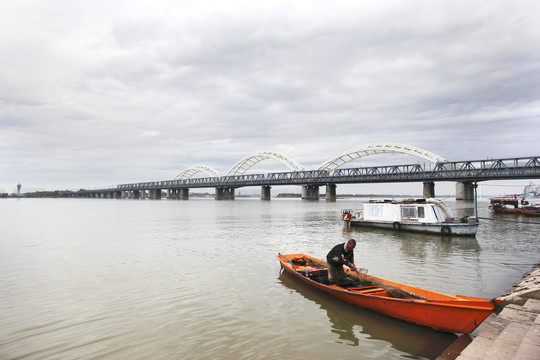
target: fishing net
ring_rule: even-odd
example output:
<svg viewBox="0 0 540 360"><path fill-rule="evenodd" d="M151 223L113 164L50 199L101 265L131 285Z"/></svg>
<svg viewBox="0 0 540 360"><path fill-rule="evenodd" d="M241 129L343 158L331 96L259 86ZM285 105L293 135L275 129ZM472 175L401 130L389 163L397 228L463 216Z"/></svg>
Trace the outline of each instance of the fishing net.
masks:
<svg viewBox="0 0 540 360"><path fill-rule="evenodd" d="M361 280L365 280L367 276L368 270L364 268L358 268L356 269L357 277Z"/></svg>

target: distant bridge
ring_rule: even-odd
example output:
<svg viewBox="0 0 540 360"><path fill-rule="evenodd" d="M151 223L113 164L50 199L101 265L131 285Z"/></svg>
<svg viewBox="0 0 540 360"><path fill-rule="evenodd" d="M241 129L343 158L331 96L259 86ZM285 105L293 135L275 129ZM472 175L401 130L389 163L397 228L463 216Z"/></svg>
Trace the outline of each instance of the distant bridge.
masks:
<svg viewBox="0 0 540 360"><path fill-rule="evenodd" d="M462 161L449 161L427 151L406 145L390 143L367 145L352 149L324 163L317 170L307 170L297 162L281 154L273 152L261 152L241 160L234 165L225 175L209 167L201 165L183 171L171 180L124 184L106 189L82 190L73 194L80 197L141 198L161 199L163 190L167 190L167 198L188 200L190 188L215 188L215 200L234 199L235 189L250 186L261 186L261 199L270 200L270 187L281 185L302 185L302 199L319 199L319 186L326 186L326 200L336 200L336 184L386 183L393 182L424 182L424 197L435 197L434 183L440 181L456 181L456 199L472 200L477 182L491 180L528 179L540 178L540 156L484 160ZM413 155L433 163L428 166L417 164L339 169L339 167L360 157L389 152ZM247 170L255 164L266 159L275 159L293 171L264 174L245 174ZM199 172L206 172L211 177L191 178Z"/></svg>

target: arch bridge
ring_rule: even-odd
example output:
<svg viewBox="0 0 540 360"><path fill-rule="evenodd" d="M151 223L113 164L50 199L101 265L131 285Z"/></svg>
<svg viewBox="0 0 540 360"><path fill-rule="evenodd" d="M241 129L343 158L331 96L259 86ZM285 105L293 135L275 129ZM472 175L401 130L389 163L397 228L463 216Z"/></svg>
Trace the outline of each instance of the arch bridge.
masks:
<svg viewBox="0 0 540 360"><path fill-rule="evenodd" d="M280 153L268 151L262 151L242 159L236 163L224 174L206 165L198 165L180 172L171 180L124 184L108 189L82 190L72 196L131 198L161 198L163 190L167 190L167 197L171 199L189 199L189 188L215 188L215 199L234 199L235 189L250 186L261 186L261 199L270 200L270 187L281 185L302 185L302 199L319 199L319 186L326 186L326 200L336 200L336 184L347 184L401 182L424 182L424 197L435 197L434 183L438 181L456 181L456 198L470 200L474 198L474 190L478 181L510 179L529 179L540 178L540 166L539 157L532 157L463 161L452 162L430 152L408 145L392 143L376 143L353 148L323 163L316 170L308 170L298 162ZM345 164L359 158L385 153L400 153L414 156L429 162L429 166L417 164L352 168L340 168ZM263 160L275 160L287 167L290 171L265 174L246 174L247 170ZM201 172L207 173L208 177L192 177Z"/></svg>

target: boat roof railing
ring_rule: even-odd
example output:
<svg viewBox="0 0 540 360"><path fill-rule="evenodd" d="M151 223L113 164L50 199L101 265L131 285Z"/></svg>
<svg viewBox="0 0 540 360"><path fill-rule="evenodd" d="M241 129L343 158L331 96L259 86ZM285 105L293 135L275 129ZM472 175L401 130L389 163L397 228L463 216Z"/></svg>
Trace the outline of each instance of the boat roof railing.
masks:
<svg viewBox="0 0 540 360"><path fill-rule="evenodd" d="M387 199L381 200L375 199L371 199L370 198L369 203L382 203L403 204L413 204L411 203L424 204L430 202L428 199L406 199L396 200L392 199L392 200Z"/></svg>

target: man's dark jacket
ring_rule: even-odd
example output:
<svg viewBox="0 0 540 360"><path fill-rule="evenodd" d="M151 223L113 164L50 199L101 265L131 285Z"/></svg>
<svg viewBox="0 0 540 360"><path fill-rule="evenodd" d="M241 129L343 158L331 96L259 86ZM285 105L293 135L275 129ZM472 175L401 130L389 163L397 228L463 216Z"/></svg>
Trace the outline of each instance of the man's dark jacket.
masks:
<svg viewBox="0 0 540 360"><path fill-rule="evenodd" d="M344 265L350 266L351 263L354 263L354 251L346 252L345 249L346 247L344 242L335 246L327 255L327 262L330 264L335 266Z"/></svg>

